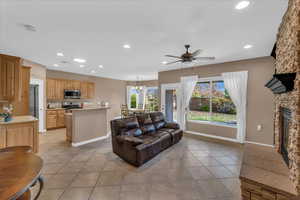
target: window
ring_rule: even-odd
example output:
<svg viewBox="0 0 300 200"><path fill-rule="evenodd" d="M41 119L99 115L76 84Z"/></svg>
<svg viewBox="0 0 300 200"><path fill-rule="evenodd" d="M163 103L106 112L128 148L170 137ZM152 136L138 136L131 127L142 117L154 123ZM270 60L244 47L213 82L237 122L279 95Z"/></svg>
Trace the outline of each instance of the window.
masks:
<svg viewBox="0 0 300 200"><path fill-rule="evenodd" d="M236 126L236 108L229 95L225 88L223 80L220 78L214 78L210 80L206 79L205 81L200 81L197 83L192 95L189 106L190 110L188 116L188 120L209 122L213 122L217 124L223 125L227 125Z"/></svg>
<svg viewBox="0 0 300 200"><path fill-rule="evenodd" d="M141 87L138 89L137 90L135 86L128 86L127 89L127 101L129 109L145 109L149 111L158 111L159 107L158 106L158 87ZM146 93L144 97L144 92Z"/></svg>
<svg viewBox="0 0 300 200"><path fill-rule="evenodd" d="M145 104L145 109L147 109L147 110L152 112L153 111L158 111L159 107L158 106L158 88L156 87L147 87L146 91Z"/></svg>
<svg viewBox="0 0 300 200"><path fill-rule="evenodd" d="M130 109L136 109L138 108L139 100L139 91L134 87L129 87L128 90L128 105Z"/></svg>

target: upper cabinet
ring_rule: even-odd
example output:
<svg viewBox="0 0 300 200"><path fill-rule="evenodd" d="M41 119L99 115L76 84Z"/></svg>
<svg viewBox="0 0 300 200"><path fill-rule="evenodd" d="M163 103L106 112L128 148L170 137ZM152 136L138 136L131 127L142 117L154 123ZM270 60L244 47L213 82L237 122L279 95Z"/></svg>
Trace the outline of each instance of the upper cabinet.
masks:
<svg viewBox="0 0 300 200"><path fill-rule="evenodd" d="M0 100L4 100L9 101L18 99L21 100L21 94L18 89L21 89L21 74L20 76L21 70L20 71L21 65L21 58L0 54Z"/></svg>
<svg viewBox="0 0 300 200"><path fill-rule="evenodd" d="M57 79L47 78L47 87L46 85L47 91L46 90L47 95L47 99L50 100L63 100L64 98L64 90L80 90L81 92L81 99L90 99L94 98L95 92L95 84L91 82L75 80Z"/></svg>

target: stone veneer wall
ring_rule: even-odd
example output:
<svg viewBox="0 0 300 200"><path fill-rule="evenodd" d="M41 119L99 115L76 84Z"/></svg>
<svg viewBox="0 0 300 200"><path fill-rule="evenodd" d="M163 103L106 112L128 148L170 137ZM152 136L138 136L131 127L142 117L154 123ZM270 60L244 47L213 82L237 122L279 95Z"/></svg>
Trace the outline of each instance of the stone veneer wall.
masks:
<svg viewBox="0 0 300 200"><path fill-rule="evenodd" d="M299 194L300 192L300 0L289 0L289 4L288 9L283 18L283 20L279 29L277 41L277 48L276 52L277 56L276 61L276 67L277 73L285 73L296 72L297 74L295 82L295 89L291 92L278 95L275 95L275 147L280 151L279 143L280 145L280 127L281 123L280 118L280 113L279 111L280 107L284 107L289 108L292 112L292 119L290 127L289 155L290 161L290 178Z"/></svg>

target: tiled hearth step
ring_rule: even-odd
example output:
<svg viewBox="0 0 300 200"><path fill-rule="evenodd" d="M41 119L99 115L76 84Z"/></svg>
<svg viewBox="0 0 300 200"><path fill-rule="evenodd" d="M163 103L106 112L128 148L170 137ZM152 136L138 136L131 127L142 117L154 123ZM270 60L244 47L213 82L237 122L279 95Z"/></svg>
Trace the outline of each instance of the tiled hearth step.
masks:
<svg viewBox="0 0 300 200"><path fill-rule="evenodd" d="M256 183L248 182L246 180L242 180L241 182L241 186L242 200L290 200L296 198L293 196L291 196L287 194L284 194L280 191L271 190L268 188L263 187L265 186L261 186Z"/></svg>

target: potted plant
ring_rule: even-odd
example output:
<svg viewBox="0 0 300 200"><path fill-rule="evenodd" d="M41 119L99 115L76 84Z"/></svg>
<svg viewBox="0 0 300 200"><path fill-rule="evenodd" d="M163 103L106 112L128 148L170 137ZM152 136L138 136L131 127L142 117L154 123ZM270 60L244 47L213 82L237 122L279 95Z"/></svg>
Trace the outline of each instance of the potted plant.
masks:
<svg viewBox="0 0 300 200"><path fill-rule="evenodd" d="M12 120L12 114L13 108L12 104L7 105L9 106L3 106L3 111L5 112L1 113L0 112L0 116L4 118L4 122L8 122Z"/></svg>

